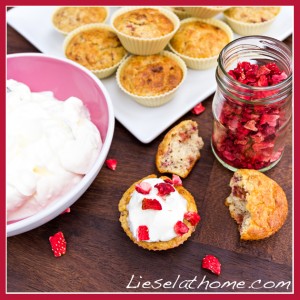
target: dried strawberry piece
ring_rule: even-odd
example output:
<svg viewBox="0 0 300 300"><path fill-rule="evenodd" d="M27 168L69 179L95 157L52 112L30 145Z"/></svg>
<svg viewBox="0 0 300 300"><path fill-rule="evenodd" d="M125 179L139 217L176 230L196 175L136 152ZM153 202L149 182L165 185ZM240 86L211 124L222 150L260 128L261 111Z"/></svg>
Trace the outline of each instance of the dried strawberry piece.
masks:
<svg viewBox="0 0 300 300"><path fill-rule="evenodd" d="M271 81L272 85L278 84L279 83L287 78L287 74L284 72L280 73L282 74L275 74L271 77Z"/></svg>
<svg viewBox="0 0 300 300"><path fill-rule="evenodd" d="M202 260L202 268L210 270L213 273L217 275L220 275L221 271L221 264L217 258L215 256L211 255L206 255Z"/></svg>
<svg viewBox="0 0 300 300"><path fill-rule="evenodd" d="M170 194L170 193L175 191L174 187L171 184L163 182L164 183L159 183L154 186L154 187L158 189L158 194L156 195L161 196L162 196L162 197Z"/></svg>
<svg viewBox="0 0 300 300"><path fill-rule="evenodd" d="M69 208L68 208L64 210L61 214L70 213L71 209Z"/></svg>
<svg viewBox="0 0 300 300"><path fill-rule="evenodd" d="M155 210L162 210L162 207L160 202L156 199L150 199L144 198L142 202L142 210L146 210L150 209Z"/></svg>
<svg viewBox="0 0 300 300"><path fill-rule="evenodd" d="M197 104L192 110L192 113L196 115L198 115L205 111L205 107L201 104L203 103L201 103Z"/></svg>
<svg viewBox="0 0 300 300"><path fill-rule="evenodd" d="M164 182L171 184L173 184L173 181L171 179L167 178L163 180L165 181Z"/></svg>
<svg viewBox="0 0 300 300"><path fill-rule="evenodd" d="M244 126L245 128L250 130L253 131L257 131L258 129L256 127L256 121L254 120L249 120Z"/></svg>
<svg viewBox="0 0 300 300"><path fill-rule="evenodd" d="M147 226L143 225L142 225L138 227L137 232L137 239L140 241L145 241L150 239L149 234L149 230Z"/></svg>
<svg viewBox="0 0 300 300"><path fill-rule="evenodd" d="M273 115L263 114L261 117L260 123L261 125L264 124L268 123L269 125L270 126L275 127L277 125L277 121L279 118L279 116L277 115Z"/></svg>
<svg viewBox="0 0 300 300"><path fill-rule="evenodd" d="M174 230L177 235L181 236L189 231L189 230L188 226L181 221L178 221L174 226Z"/></svg>
<svg viewBox="0 0 300 300"><path fill-rule="evenodd" d="M62 231L58 232L52 236L49 237L49 240L55 257L59 257L65 254L66 252L66 241L62 232L60 232Z"/></svg>
<svg viewBox="0 0 300 300"><path fill-rule="evenodd" d="M150 184L147 182L142 182L138 184L136 184L135 189L138 193L142 194L146 195L144 194L149 194L152 188Z"/></svg>
<svg viewBox="0 0 300 300"><path fill-rule="evenodd" d="M172 176L172 182L174 185L175 186L182 186L182 181L180 177L178 175L174 174Z"/></svg>
<svg viewBox="0 0 300 300"><path fill-rule="evenodd" d="M107 159L106 161L106 165L109 169L114 170L116 170L117 164L117 160L115 159Z"/></svg>
<svg viewBox="0 0 300 300"><path fill-rule="evenodd" d="M184 219L186 219L188 221L194 226L198 224L201 218L200 219L200 215L196 212L189 212L191 211L184 213Z"/></svg>

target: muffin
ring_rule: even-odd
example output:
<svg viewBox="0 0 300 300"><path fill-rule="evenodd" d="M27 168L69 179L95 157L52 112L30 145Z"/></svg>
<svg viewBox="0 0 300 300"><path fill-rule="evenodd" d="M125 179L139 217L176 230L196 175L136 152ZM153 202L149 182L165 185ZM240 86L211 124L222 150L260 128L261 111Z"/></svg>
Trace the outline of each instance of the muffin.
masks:
<svg viewBox="0 0 300 300"><path fill-rule="evenodd" d="M111 19L112 26L126 49L133 54L140 55L150 55L158 53L163 50L171 38L175 33L179 26L179 19L172 11L162 8L138 7L124 7L114 13Z"/></svg>
<svg viewBox="0 0 300 300"><path fill-rule="evenodd" d="M270 27L273 22L279 14L281 9L280 7L260 7L255 6L251 7L232 7L224 12L224 17L226 21L231 27L235 32L241 35L253 35L265 33Z"/></svg>
<svg viewBox="0 0 300 300"><path fill-rule="evenodd" d="M97 76L100 78L104 78L109 76L116 71L118 66L127 54L119 39L110 26L103 24L88 24L79 27L67 35L64 42L64 53L66 57L80 64L93 72Z"/></svg>
<svg viewBox="0 0 300 300"><path fill-rule="evenodd" d="M94 23L104 23L107 19L109 15L109 9L106 7L93 6L89 7L77 6L64 6L62 7L58 7L54 12L52 16L52 23L55 29L64 34L66 34L72 31L82 25Z"/></svg>
<svg viewBox="0 0 300 300"><path fill-rule="evenodd" d="M162 141L159 146L156 156L156 166L160 173L170 173L178 175L183 178L187 177L197 161L199 160L200 156L200 151L204 145L202 138L198 136L198 126L197 122L191 120L183 121L174 127L167 133Z"/></svg>
<svg viewBox="0 0 300 300"><path fill-rule="evenodd" d="M179 29L170 41L169 48L183 59L189 68L196 69L206 69L216 65L218 56L221 51L229 42L233 40L233 34L231 29L222 21L211 19L187 18L181 22Z"/></svg>
<svg viewBox="0 0 300 300"><path fill-rule="evenodd" d="M218 14L230 7L226 6L198 6L196 7L187 7L185 8L186 12L190 14L193 17L201 18L203 19L208 18L212 18Z"/></svg>
<svg viewBox="0 0 300 300"><path fill-rule="evenodd" d="M230 182L230 185L232 189L230 196L226 199L225 203L229 208L231 216L239 225L240 237L243 240L258 240L266 238L272 235L282 227L286 219L288 212L288 205L285 193L282 189L276 182L259 171L246 169L241 169L235 172Z"/></svg>
<svg viewBox="0 0 300 300"><path fill-rule="evenodd" d="M186 18L191 17L191 14L187 12L186 7L167 7L167 9L169 9L175 13L178 17L181 20Z"/></svg>
<svg viewBox="0 0 300 300"><path fill-rule="evenodd" d="M155 175L150 175L132 184L123 195L119 203L120 221L122 227L127 235L134 243L143 248L149 250L167 250L178 246L187 240L195 230L197 224L200 220L197 210L196 204L193 197L184 187L175 185L169 177L161 177L159 178Z"/></svg>
<svg viewBox="0 0 300 300"><path fill-rule="evenodd" d="M180 58L168 51L160 52L162 53L146 56L136 56L134 55L127 58L119 67L117 73L117 81L119 86L123 91L134 99L134 100L143 105L152 107L159 106L171 100L175 93L186 77L186 67L184 62Z"/></svg>

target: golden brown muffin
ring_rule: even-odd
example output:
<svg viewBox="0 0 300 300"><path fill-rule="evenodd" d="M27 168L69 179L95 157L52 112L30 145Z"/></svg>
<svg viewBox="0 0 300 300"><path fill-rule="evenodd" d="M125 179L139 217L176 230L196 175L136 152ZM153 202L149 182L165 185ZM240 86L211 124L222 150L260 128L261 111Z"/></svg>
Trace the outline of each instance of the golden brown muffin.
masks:
<svg viewBox="0 0 300 300"><path fill-rule="evenodd" d="M136 244L145 249L152 250L165 250L173 248L178 246L186 241L191 235L195 230L196 226L200 219L200 218L197 213L197 207L193 197L184 187L180 186L174 186L171 182L171 184L176 190L186 201L186 212L195 213L199 218L195 223L193 220L187 220L185 216L182 216L183 222L187 227L187 232L181 235L178 235L171 239L167 241L158 241L154 242L141 240L138 240L138 236L136 233L136 238L131 231L129 221L129 217L128 204L130 203L132 196L135 191L137 185L149 178L157 178L157 175L150 175L131 185L128 189L123 195L119 203L120 219L121 225L125 232L132 241ZM167 180L171 181L168 177L162 176L164 177L159 177L163 180ZM146 197L148 195L143 195Z"/></svg>
<svg viewBox="0 0 300 300"><path fill-rule="evenodd" d="M239 225L240 236L242 240L257 240L266 238L278 231L282 226L286 219L288 211L288 205L285 193L282 189L276 182L260 172L255 170L241 169L235 172L230 182L230 185L232 189L230 196L226 199L225 203L229 208L231 216Z"/></svg>
<svg viewBox="0 0 300 300"><path fill-rule="evenodd" d="M66 57L82 65L90 70L102 70L116 65L123 59L126 54L126 51L121 44L116 34L106 25L89 24L89 25L82 26L71 33L72 37L65 46L65 53Z"/></svg>
<svg viewBox="0 0 300 300"><path fill-rule="evenodd" d="M251 7L234 7L230 8L223 13L228 17L233 19L237 21L248 23L260 23L268 21L274 18L278 15L280 11L280 7L260 7L255 6Z"/></svg>
<svg viewBox="0 0 300 300"><path fill-rule="evenodd" d="M148 8L143 8L129 11L115 18L114 23L115 28L119 31L129 36L144 38L151 38L160 37L165 35L173 31L174 27L173 23L165 14L161 13L158 9Z"/></svg>
<svg viewBox="0 0 300 300"><path fill-rule="evenodd" d="M162 141L159 146L156 156L156 165L160 173L171 173L176 174L183 178L186 178L194 166L196 162L200 157L200 151L204 145L202 138L198 136L198 126L197 122L190 120L183 121L174 127L167 133Z"/></svg>
<svg viewBox="0 0 300 300"><path fill-rule="evenodd" d="M72 6L68 6L64 7L61 7L56 10L53 15L52 20L53 24L56 28L62 32L67 33L82 25L93 23L101 23L105 21L108 15L108 9L105 7L96 7L98 6L86 7L80 6L76 7Z"/></svg>
<svg viewBox="0 0 300 300"><path fill-rule="evenodd" d="M176 33L171 40L170 43L174 50L181 54L194 58L207 58L212 57L218 55L225 45L229 43L230 39L227 33L222 29L212 24L209 24L200 20L195 20L190 22L182 23L180 27Z"/></svg>
<svg viewBox="0 0 300 300"><path fill-rule="evenodd" d="M141 96L154 96L163 94L176 88L181 82L183 78L183 71L176 60L162 54L155 54L157 55L143 56L133 56L125 62L120 75L120 83L124 89L125 89L130 93Z"/></svg>

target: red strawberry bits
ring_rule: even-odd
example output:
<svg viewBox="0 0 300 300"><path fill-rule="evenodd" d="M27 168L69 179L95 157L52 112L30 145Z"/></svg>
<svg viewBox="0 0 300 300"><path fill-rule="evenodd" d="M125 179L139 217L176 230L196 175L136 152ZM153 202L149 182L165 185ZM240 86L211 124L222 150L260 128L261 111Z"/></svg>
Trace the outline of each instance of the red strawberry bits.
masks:
<svg viewBox="0 0 300 300"><path fill-rule="evenodd" d="M135 188L136 191L141 194L149 194L152 188L150 184L146 182L141 182L141 183L136 185Z"/></svg>
<svg viewBox="0 0 300 300"><path fill-rule="evenodd" d="M200 217L198 213L196 212L186 212L184 215L184 219L185 219L191 223L191 225L195 226L196 225L198 224L201 218Z"/></svg>
<svg viewBox="0 0 300 300"><path fill-rule="evenodd" d="M219 158L227 164L236 168L262 169L269 166L273 162L279 159L284 149L283 133L282 124L287 124L289 112L286 113L286 107L277 103L268 102L264 102L266 98L275 95L280 91L275 89L271 89L247 90L247 88L240 88L242 92L236 86L236 97L242 100L231 99L227 94L218 104L218 120L214 121L213 143L214 149ZM253 87L269 87L278 84L287 78L286 73L280 69L274 62L263 65L253 64L246 62L240 62L235 69L229 71L228 74L235 80L245 85Z"/></svg>
<svg viewBox="0 0 300 300"><path fill-rule="evenodd" d="M115 169L116 171L117 164L117 160L115 159L107 159L106 162L106 166L110 169L114 171Z"/></svg>
<svg viewBox="0 0 300 300"><path fill-rule="evenodd" d="M58 232L54 235L49 237L49 240L55 257L59 257L65 254L66 252L66 241L62 232Z"/></svg>
<svg viewBox="0 0 300 300"><path fill-rule="evenodd" d="M149 234L149 230L147 226L143 225L142 225L138 227L137 233L137 237L139 241L146 241L150 239Z"/></svg>
<svg viewBox="0 0 300 300"><path fill-rule="evenodd" d="M144 198L142 202L142 210L146 210L150 209L155 210L162 210L162 207L159 201L155 199L150 199Z"/></svg>
<svg viewBox="0 0 300 300"><path fill-rule="evenodd" d="M213 273L217 275L220 275L221 271L221 264L217 258L215 256L211 255L207 255L203 258L202 263L202 268L210 270Z"/></svg>
<svg viewBox="0 0 300 300"><path fill-rule="evenodd" d="M179 221L175 224L174 229L175 233L180 236L181 236L189 231L189 230L188 226L183 223L182 221Z"/></svg>
<svg viewBox="0 0 300 300"><path fill-rule="evenodd" d="M170 193L175 191L175 189L171 184L164 182L163 183L159 183L154 186L158 190L158 194L157 195L162 197L170 194Z"/></svg>
<svg viewBox="0 0 300 300"><path fill-rule="evenodd" d="M196 115L198 115L205 111L205 107L201 104L203 103L201 103L197 104L192 110L192 113Z"/></svg>

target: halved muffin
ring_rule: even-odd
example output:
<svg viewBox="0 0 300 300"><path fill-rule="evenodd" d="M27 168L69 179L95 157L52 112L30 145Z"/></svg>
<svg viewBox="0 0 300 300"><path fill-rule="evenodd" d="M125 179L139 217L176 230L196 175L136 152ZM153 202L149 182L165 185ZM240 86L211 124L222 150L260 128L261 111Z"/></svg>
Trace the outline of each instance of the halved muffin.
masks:
<svg viewBox="0 0 300 300"><path fill-rule="evenodd" d="M179 26L179 19L173 12L167 9L155 7L125 7L116 11L111 18L111 24L126 49L133 54L140 55L148 55L155 54L163 50L177 30Z"/></svg>
<svg viewBox="0 0 300 300"><path fill-rule="evenodd" d="M140 104L153 107L158 106L170 101L176 91L183 82L186 76L186 67L184 62L180 58L168 51L164 51L158 54L146 56L130 56L121 64L117 72L117 81L120 88L127 94Z"/></svg>
<svg viewBox="0 0 300 300"><path fill-rule="evenodd" d="M216 65L218 56L221 51L229 42L233 40L233 34L231 29L222 21L211 19L187 18L181 22L179 29L170 41L169 46L171 50L182 58L190 69L206 69Z"/></svg>
<svg viewBox="0 0 300 300"><path fill-rule="evenodd" d="M109 25L101 24L88 24L80 27L68 34L64 42L64 53L66 57L82 65L92 71L97 76L100 78L104 78L109 76L114 73L121 62L126 57L127 53L117 36Z"/></svg>
<svg viewBox="0 0 300 300"><path fill-rule="evenodd" d="M170 178L164 176L159 178L155 175L150 175L132 184L123 195L119 203L120 219L121 225L128 237L137 245L145 249L157 251L170 249L178 246L187 240L195 230L197 223L201 220L197 212L197 207L194 198L184 187L174 184Z"/></svg>
<svg viewBox="0 0 300 300"><path fill-rule="evenodd" d="M109 15L109 7L91 6L63 6L57 8L54 12L52 16L52 23L55 29L61 33L66 34L79 27L86 24L97 23L104 23L107 19Z"/></svg>

